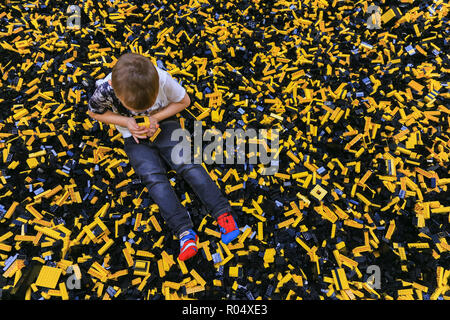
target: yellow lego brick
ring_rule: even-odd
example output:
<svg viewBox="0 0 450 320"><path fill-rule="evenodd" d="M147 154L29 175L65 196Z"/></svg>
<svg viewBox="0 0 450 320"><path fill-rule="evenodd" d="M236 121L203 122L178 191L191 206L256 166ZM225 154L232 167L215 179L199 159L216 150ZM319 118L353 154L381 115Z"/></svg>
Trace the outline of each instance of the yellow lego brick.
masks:
<svg viewBox="0 0 450 320"><path fill-rule="evenodd" d="M239 265L234 267L230 267L229 270L229 276L233 278L239 277L240 269Z"/></svg>
<svg viewBox="0 0 450 320"><path fill-rule="evenodd" d="M272 248L268 248L270 249L266 249L264 255L263 259L265 263L273 263L274 261L275 253L276 255L276 250Z"/></svg>
<svg viewBox="0 0 450 320"><path fill-rule="evenodd" d="M216 237L220 239L221 237L221 236L220 232L218 232L209 228L205 228L204 232L209 235Z"/></svg>
<svg viewBox="0 0 450 320"><path fill-rule="evenodd" d="M139 276L145 276L148 274L149 274L150 265L150 261L142 260L136 260L135 262L134 269L134 273L132 274Z"/></svg>
<svg viewBox="0 0 450 320"><path fill-rule="evenodd" d="M42 266L41 270L37 279L35 283L38 286L53 289L55 288L61 275L62 271L61 269L47 266Z"/></svg>
<svg viewBox="0 0 450 320"><path fill-rule="evenodd" d="M193 268L190 272L190 273L194 278L197 282L198 284L204 287L206 284L206 282Z"/></svg>
<svg viewBox="0 0 450 320"><path fill-rule="evenodd" d="M324 198L327 193L327 191L318 184L311 190L310 194L316 198L316 199L320 201Z"/></svg>
<svg viewBox="0 0 450 320"><path fill-rule="evenodd" d="M154 134L150 137L150 141L151 141L153 142L158 136L161 131L161 128L157 128L157 129Z"/></svg>

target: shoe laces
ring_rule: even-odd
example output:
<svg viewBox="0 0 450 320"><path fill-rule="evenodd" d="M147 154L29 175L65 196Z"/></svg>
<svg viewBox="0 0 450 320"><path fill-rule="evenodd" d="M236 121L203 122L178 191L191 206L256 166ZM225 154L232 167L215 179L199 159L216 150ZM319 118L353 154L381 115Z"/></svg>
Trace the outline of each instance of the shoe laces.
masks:
<svg viewBox="0 0 450 320"><path fill-rule="evenodd" d="M191 230L189 230L183 233L189 232L183 236L181 236L180 242L180 246L182 247L186 241L192 240L195 241L196 239L196 234Z"/></svg>

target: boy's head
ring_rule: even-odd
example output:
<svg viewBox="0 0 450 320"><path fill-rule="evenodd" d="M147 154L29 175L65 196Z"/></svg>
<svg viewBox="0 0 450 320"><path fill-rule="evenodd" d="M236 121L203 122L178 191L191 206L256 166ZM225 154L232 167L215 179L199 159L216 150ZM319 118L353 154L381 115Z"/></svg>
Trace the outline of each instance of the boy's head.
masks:
<svg viewBox="0 0 450 320"><path fill-rule="evenodd" d="M133 111L144 111L154 104L158 95L159 87L159 78L157 70L151 61L147 57L134 53L126 53L119 58L112 70L111 84L116 95L125 107Z"/></svg>

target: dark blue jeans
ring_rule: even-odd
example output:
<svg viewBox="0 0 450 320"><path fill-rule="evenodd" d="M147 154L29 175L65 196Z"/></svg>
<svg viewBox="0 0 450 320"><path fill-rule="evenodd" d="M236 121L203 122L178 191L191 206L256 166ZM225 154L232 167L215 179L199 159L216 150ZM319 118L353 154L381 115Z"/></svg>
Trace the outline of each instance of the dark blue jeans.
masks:
<svg viewBox="0 0 450 320"><path fill-rule="evenodd" d="M161 131L157 137L153 142L148 139L139 139L139 144L131 137L125 138L124 149L129 159L131 165L141 180L146 186L150 196L159 207L162 216L169 228L173 231L176 236L188 229L193 228L193 224L189 214L186 209L180 202L166 175L167 172L165 164L167 164L189 183L192 188L203 203L213 218L217 219L217 217L226 212L231 212L231 207L228 201L223 195L220 190L204 168L199 164L194 164L193 161L185 161L179 164L172 160L172 149L183 139L175 140L170 139L173 131L181 128L178 120L174 116L160 122L159 124Z"/></svg>

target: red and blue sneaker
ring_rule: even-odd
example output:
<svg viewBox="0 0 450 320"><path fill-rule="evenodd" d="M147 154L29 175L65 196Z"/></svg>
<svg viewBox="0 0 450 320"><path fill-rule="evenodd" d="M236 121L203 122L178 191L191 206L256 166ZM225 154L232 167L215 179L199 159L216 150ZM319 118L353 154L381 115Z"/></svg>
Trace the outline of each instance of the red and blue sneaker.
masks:
<svg viewBox="0 0 450 320"><path fill-rule="evenodd" d="M198 237L195 232L191 229L188 230L180 234L179 239L180 237L180 252L178 258L180 261L184 261L194 256L198 251L197 245L196 243L198 239Z"/></svg>
<svg viewBox="0 0 450 320"><path fill-rule="evenodd" d="M227 212L221 215L217 218L217 220L221 233L221 239L224 244L228 244L239 236L240 231L237 226L236 222L231 214Z"/></svg>

